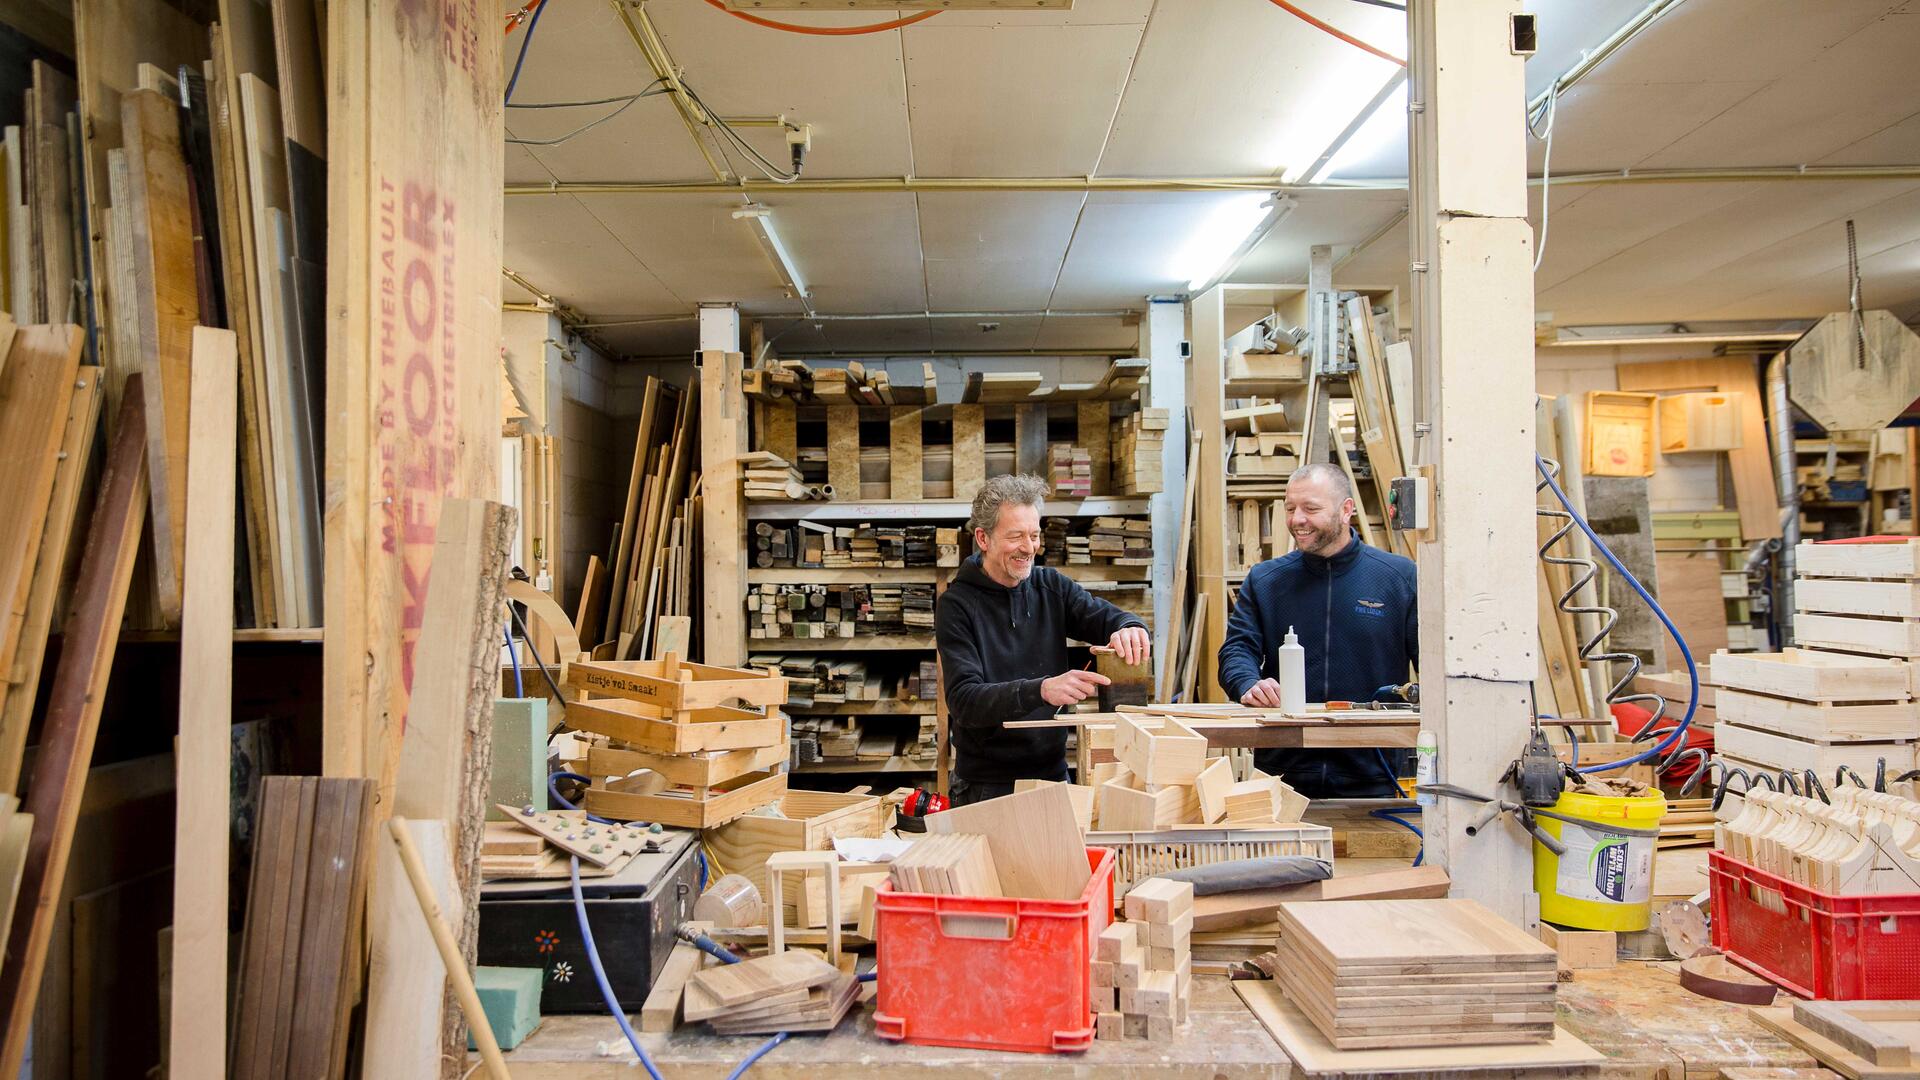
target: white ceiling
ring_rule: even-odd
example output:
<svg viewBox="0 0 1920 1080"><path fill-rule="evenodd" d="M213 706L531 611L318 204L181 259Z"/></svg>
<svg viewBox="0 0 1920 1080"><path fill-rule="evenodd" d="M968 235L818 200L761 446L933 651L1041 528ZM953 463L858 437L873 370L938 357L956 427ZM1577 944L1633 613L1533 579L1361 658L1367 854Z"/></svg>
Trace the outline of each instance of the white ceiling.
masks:
<svg viewBox="0 0 1920 1080"><path fill-rule="evenodd" d="M1398 70L1258 0L1077 0L1071 12L948 12L905 29L857 37L798 36L748 25L696 0L651 0L645 7L687 81L721 116L784 116L814 126L806 177L1275 176L1310 163ZM1908 59L1920 51L1920 0L1687 0L1600 66L1559 102L1553 171L1819 163L1920 164L1920 88ZM1868 303L1920 315L1920 181L1556 187L1538 303L1562 324L1816 315L1844 301L1842 219L1858 218ZM1171 256L1228 194L1055 192L758 193L808 285L814 310L827 313L1123 311L1187 285ZM508 197L506 265L599 323L688 314L699 301L737 300L786 351L1132 349L1138 331L1126 317L1004 316L990 333L971 320L913 318L807 325L749 224L730 216L745 198L726 194L566 194ZM1392 286L1405 280L1404 190L1309 192L1234 274L1236 281L1302 282L1310 244L1334 245L1340 285ZM650 97L559 147L506 147L507 181L711 181L712 173L667 97ZM593 0L553 0L547 5L515 92L515 103L567 101L635 93L652 75L611 7ZM1645 0L1534 0L1543 48L1528 66L1532 93L1642 6ZM1356 0L1299 0L1304 9L1393 54L1405 55L1402 17ZM599 337L630 355L682 355L694 347L692 322L600 326ZM1404 177L1405 133L1389 114L1368 136L1372 150L1342 157L1336 177ZM552 139L605 112L603 108L508 111L509 136ZM782 13L792 23L851 25L889 18L888 12ZM741 129L770 159L785 162L778 130ZM523 32L508 38L509 66Z"/></svg>

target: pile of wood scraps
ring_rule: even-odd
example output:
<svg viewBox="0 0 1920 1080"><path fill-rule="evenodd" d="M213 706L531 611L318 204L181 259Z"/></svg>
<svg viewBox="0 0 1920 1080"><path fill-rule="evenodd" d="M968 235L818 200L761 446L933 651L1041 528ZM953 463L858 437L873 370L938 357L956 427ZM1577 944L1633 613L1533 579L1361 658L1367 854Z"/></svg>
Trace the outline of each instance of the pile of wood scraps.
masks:
<svg viewBox="0 0 1920 1080"><path fill-rule="evenodd" d="M833 1030L861 997L861 985L851 976L814 954L796 951L784 951L701 970L687 981L683 1006L687 1023L707 1021L716 1035L741 1035Z"/></svg>
<svg viewBox="0 0 1920 1080"><path fill-rule="evenodd" d="M1835 895L1906 894L1920 892L1920 801L1843 784L1830 790L1831 801L1760 790L1745 793L1739 812L1719 829L1718 846L1725 853L1753 867L1821 892Z"/></svg>
<svg viewBox="0 0 1920 1080"><path fill-rule="evenodd" d="M573 664L569 681L587 696L568 705L567 722L572 727L609 737L609 747L588 752L588 768L593 780L586 797L586 811L616 820L653 822L683 828L712 828L780 799L786 791L787 774L774 768L787 757L787 721L778 708L786 699L785 679L764 672L684 663L671 654L663 660ZM710 757L712 751L745 752Z"/></svg>
<svg viewBox="0 0 1920 1080"><path fill-rule="evenodd" d="M1002 897L998 872L986 837L973 834L951 834L929 837L914 844L891 862L889 872L895 891L909 893L985 897Z"/></svg>
<svg viewBox="0 0 1920 1080"><path fill-rule="evenodd" d="M484 879L568 877L570 857L579 857L581 877L610 876L619 872L635 855L648 848L651 838L646 826L634 824L602 824L589 821L585 811L543 810L501 804L498 808L508 820L487 822L481 849L481 874Z"/></svg>
<svg viewBox="0 0 1920 1080"><path fill-rule="evenodd" d="M1920 1074L1920 1001L1796 1001L1790 1006L1751 1009L1749 1014L1763 1026L1779 1034L1849 1080L1908 1080Z"/></svg>
<svg viewBox="0 0 1920 1080"><path fill-rule="evenodd" d="M794 465L774 454L762 450L742 455L737 460L743 471L743 496L750 501L797 501L830 499L833 495L830 485L805 485L800 470Z"/></svg>
<svg viewBox="0 0 1920 1080"><path fill-rule="evenodd" d="M1445 1045L1487 1045L1551 1041L1554 1035L1557 953L1472 900L1445 899L1289 903L1279 906L1279 981L1288 998L1337 1049L1375 1049Z"/></svg>
<svg viewBox="0 0 1920 1080"><path fill-rule="evenodd" d="M885 370L850 361L844 368L813 368L799 360L781 360L769 366L749 368L742 372L741 391L750 398L772 403L892 406L924 406L936 403L936 378L932 363L922 363L918 385L894 381Z"/></svg>
<svg viewBox="0 0 1920 1080"><path fill-rule="evenodd" d="M1164 490L1163 450L1165 434L1170 425L1169 409L1146 407L1113 422L1109 435L1113 494L1131 496L1154 494Z"/></svg>

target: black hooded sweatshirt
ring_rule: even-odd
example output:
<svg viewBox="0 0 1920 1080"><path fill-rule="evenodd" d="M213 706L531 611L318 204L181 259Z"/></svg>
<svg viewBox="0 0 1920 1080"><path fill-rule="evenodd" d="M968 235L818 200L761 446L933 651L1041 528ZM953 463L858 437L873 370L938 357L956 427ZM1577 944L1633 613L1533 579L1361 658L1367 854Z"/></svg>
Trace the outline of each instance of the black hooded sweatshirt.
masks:
<svg viewBox="0 0 1920 1080"><path fill-rule="evenodd" d="M1036 566L1022 583L1010 589L986 576L977 554L964 561L936 607L935 628L956 757L955 774L970 782L1005 783L1021 779L1057 777L1065 769L1066 728L1003 729L1004 722L1046 718L1056 711L1041 698L1041 681L1071 669L1066 639L1104 645L1122 627L1146 625L1140 618L1096 597L1054 569Z"/></svg>

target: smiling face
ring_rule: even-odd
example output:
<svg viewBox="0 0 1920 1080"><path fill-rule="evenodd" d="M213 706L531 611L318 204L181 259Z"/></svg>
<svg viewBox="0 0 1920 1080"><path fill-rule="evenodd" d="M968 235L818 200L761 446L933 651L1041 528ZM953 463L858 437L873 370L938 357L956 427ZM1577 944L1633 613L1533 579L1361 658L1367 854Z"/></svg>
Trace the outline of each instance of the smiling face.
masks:
<svg viewBox="0 0 1920 1080"><path fill-rule="evenodd" d="M1349 541L1350 536L1347 523L1355 511L1354 500L1344 494L1345 484L1336 484L1330 478L1297 472L1288 482L1285 503L1288 529L1298 549L1307 554L1327 558L1341 551Z"/></svg>
<svg viewBox="0 0 1920 1080"><path fill-rule="evenodd" d="M992 532L981 528L974 529L974 540L981 556L982 569L992 580L1010 588L1025 580L1031 572L1035 559L1043 549L1039 507L1009 503L1001 506Z"/></svg>

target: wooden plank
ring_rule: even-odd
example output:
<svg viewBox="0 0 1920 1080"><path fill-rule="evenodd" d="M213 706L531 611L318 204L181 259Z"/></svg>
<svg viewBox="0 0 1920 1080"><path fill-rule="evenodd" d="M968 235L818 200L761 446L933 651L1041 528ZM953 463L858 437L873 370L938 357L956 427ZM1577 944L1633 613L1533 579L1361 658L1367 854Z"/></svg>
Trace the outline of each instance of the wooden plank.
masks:
<svg viewBox="0 0 1920 1080"><path fill-rule="evenodd" d="M1233 989L1304 1074L1364 1075L1385 1073L1440 1074L1474 1074L1532 1068L1568 1068L1598 1065L1605 1058L1564 1029L1555 1027L1550 1042L1504 1046L1460 1045L1358 1050L1337 1049L1300 1009L1284 997L1277 982L1250 980L1234 982Z"/></svg>
<svg viewBox="0 0 1920 1080"><path fill-rule="evenodd" d="M890 498L895 501L918 500L922 497L922 414L919 409L889 409L889 467Z"/></svg>
<svg viewBox="0 0 1920 1080"><path fill-rule="evenodd" d="M1283 938L1330 962L1339 973L1393 967L1433 970L1462 968L1502 970L1553 963L1554 951L1472 900L1374 900L1336 905L1289 903L1277 909Z"/></svg>
<svg viewBox="0 0 1920 1080"><path fill-rule="evenodd" d="M32 162L30 224L33 247L38 259L41 304L32 317L33 322L64 323L80 321L75 287L79 264L72 240L72 228L78 212L71 199L67 115L75 109L76 90L73 81L38 59L32 63L32 88L23 135L31 141L30 158Z"/></svg>
<svg viewBox="0 0 1920 1080"><path fill-rule="evenodd" d="M833 488L833 500L838 501L856 501L860 500L858 407L847 405L831 405L826 408L828 484Z"/></svg>
<svg viewBox="0 0 1920 1080"><path fill-rule="evenodd" d="M737 598L745 595L746 524L740 492L741 470L737 459L748 450L745 400L739 389L743 358L741 354L707 350L700 355L700 468L703 491L704 579L709 595ZM704 656L707 664L736 666L745 660L745 613L740 602L704 604L703 634ZM669 498L677 501L677 492L669 492Z"/></svg>
<svg viewBox="0 0 1920 1080"><path fill-rule="evenodd" d="M34 831L6 952L11 961L0 974L0 1002L5 1002L6 1024L0 1048L0 1074L15 1075L20 1070L47 955L55 905L60 894L121 621L146 508L144 404L140 395L131 392L117 419L114 442L102 476L64 638L25 810L34 815Z"/></svg>
<svg viewBox="0 0 1920 1080"><path fill-rule="evenodd" d="M954 405L952 412L952 460L953 496L956 500L971 501L985 481L984 408L978 405Z"/></svg>
<svg viewBox="0 0 1920 1080"><path fill-rule="evenodd" d="M1013 897L1062 900L1077 899L1085 889L1090 876L1083 842L1070 795L1057 785L971 804L926 817L929 833L975 833L988 836L1004 892Z"/></svg>
<svg viewBox="0 0 1920 1080"><path fill-rule="evenodd" d="M1768 441L1756 366L1749 357L1728 357L1709 359L1620 364L1616 372L1621 391L1644 392L1707 389L1740 394L1740 448L1728 454L1740 517L1742 537L1748 541L1780 536L1780 512L1768 448Z"/></svg>
<svg viewBox="0 0 1920 1080"><path fill-rule="evenodd" d="M194 329L191 405L195 417L188 454L185 574L180 648L182 671L194 674L181 680L175 865L198 867L202 872L174 875L169 1067L183 1075L224 1076L227 988L229 787L231 778L233 578L238 355L233 331L199 327Z"/></svg>
<svg viewBox="0 0 1920 1080"><path fill-rule="evenodd" d="M42 546L70 405L74 394L84 336L77 326L62 325L22 327L14 340L10 359L0 376L0 458L9 463L0 473L0 505L9 509L0 519L0 603L4 603L4 623L0 625L0 671L10 672L25 631L36 561Z"/></svg>
<svg viewBox="0 0 1920 1080"><path fill-rule="evenodd" d="M415 1080L440 1074L443 1005L446 999L446 970L425 924L395 845L376 843L368 913L372 951L369 960L366 1046L362 1070L363 1080ZM460 906L445 822L408 820L406 826L421 857L442 912Z"/></svg>
<svg viewBox="0 0 1920 1080"><path fill-rule="evenodd" d="M1911 665L1901 661L1790 648L1781 653L1742 654L1714 653L1712 670L1717 687L1813 702L1824 701L1905 701L1911 693Z"/></svg>
<svg viewBox="0 0 1920 1080"><path fill-rule="evenodd" d="M328 775L379 775L368 754L407 713L409 654L423 630L424 594L443 497L483 497L497 491L498 365L471 358L497 355L503 194L501 33L497 20L475 8L424 9L408 0L371 0L366 5L327 4L328 238L325 611L330 612L324 654L325 768ZM395 325L379 318L396 278L435 285L408 291L409 306ZM410 402L415 409L393 415L393 402Z"/></svg>
<svg viewBox="0 0 1920 1080"><path fill-rule="evenodd" d="M624 511L618 525L619 541L614 560L605 627L601 640L612 640L621 629L625 603L625 595L635 544L634 532L639 523L642 493L647 470L648 449L652 445L653 429L661 395L661 381L649 375L644 385L641 414L634 447Z"/></svg>
<svg viewBox="0 0 1920 1080"><path fill-rule="evenodd" d="M504 605L508 554L517 516L515 509L481 499L449 498L442 505L422 623L428 628L413 656L412 694L405 727L388 727L389 742L378 751L378 807L409 818L450 822L449 839L461 909L444 909L465 957L474 958L478 926L479 864L492 762L492 703L498 692L498 648L495 633ZM448 1009L441 1028L443 1052L458 1060L465 1043L458 1013ZM402 770L408 781L397 783Z"/></svg>
<svg viewBox="0 0 1920 1080"><path fill-rule="evenodd" d="M347 1036L345 1018L359 987L348 971L358 962L358 934L372 821L371 781L328 777L316 783L313 836L304 884L305 900L299 930L297 981L289 1030L288 1075L342 1077Z"/></svg>
<svg viewBox="0 0 1920 1080"><path fill-rule="evenodd" d="M840 973L818 955L796 951L784 951L770 955L712 968L696 973L690 980L722 1007L738 1007L761 997L795 989L808 989L831 982Z"/></svg>
<svg viewBox="0 0 1920 1080"><path fill-rule="evenodd" d="M651 1033L670 1033L679 1023L683 993L687 982L700 968L705 954L695 946L683 940L677 940L654 982L640 1010L640 1031ZM712 929L712 923L694 922L686 925L697 933Z"/></svg>
<svg viewBox="0 0 1920 1080"><path fill-rule="evenodd" d="M1444 898L1450 881L1444 867L1424 866L1415 868L1352 875L1280 888L1251 890L1197 897L1194 902L1195 931L1206 931L1258 925L1271 921L1280 903L1327 900Z"/></svg>

